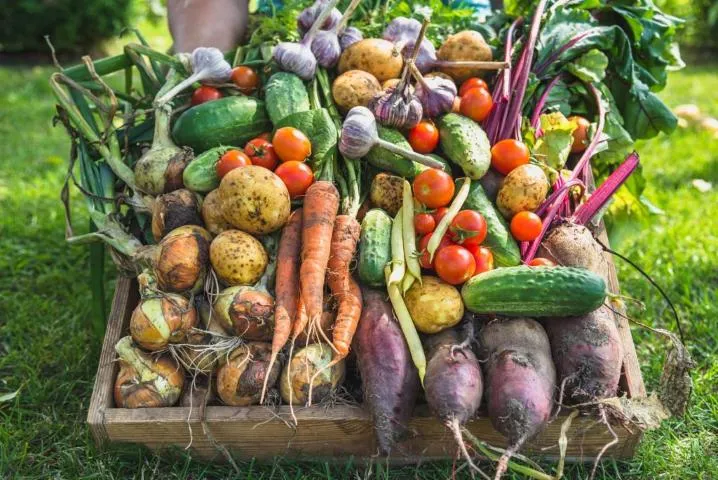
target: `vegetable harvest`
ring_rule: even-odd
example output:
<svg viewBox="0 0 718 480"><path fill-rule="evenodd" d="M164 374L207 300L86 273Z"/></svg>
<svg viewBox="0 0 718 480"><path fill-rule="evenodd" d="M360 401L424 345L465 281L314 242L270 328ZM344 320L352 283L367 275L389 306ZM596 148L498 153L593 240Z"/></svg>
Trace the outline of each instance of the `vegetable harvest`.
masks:
<svg viewBox="0 0 718 480"><path fill-rule="evenodd" d="M138 276L141 296L116 350L121 363L113 394L116 408L169 407L209 401L235 407L288 405L288 423L302 429L303 408L333 409L339 400L362 405L369 413L381 455L401 455L410 440L415 406L425 401L474 475L479 454L496 461L496 479L509 469L538 479L553 478L518 452L555 419L559 408L592 415L626 393L621 381L625 350L604 246L596 238L598 225L619 188L640 199L633 175L641 175L632 140L671 131L676 121L654 93L665 85L665 70L680 62L671 44L677 19L665 16L664 43L656 44L644 31L660 11L648 0L633 9L603 0L588 2L539 0L520 18L497 12L484 21L464 19L439 2L419 2L415 12L352 1L317 0L312 4L292 2L256 19L256 32L233 53L198 47L190 56L170 56L133 43L124 50L129 62L126 90L111 88L86 59L87 77L80 81L65 70L51 76L60 119L71 134L94 231L74 237L68 216L68 233L71 243L106 242L123 274ZM473 437L473 417L486 414L509 448L499 451ZM566 440L558 439L562 467ZM133 69L142 84L132 86Z"/></svg>

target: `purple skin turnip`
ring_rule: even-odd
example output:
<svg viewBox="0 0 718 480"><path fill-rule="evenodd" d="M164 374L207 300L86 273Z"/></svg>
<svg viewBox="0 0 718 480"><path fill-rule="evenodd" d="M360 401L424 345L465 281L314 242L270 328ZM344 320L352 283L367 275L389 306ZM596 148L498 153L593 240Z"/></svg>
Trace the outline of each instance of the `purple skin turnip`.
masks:
<svg viewBox="0 0 718 480"><path fill-rule="evenodd" d="M615 396L617 393L623 359L623 348L613 313L605 305L586 316L545 319L543 323L549 338L562 393L562 403L574 404L594 401Z"/></svg>
<svg viewBox="0 0 718 480"><path fill-rule="evenodd" d="M451 430L464 457L472 469L479 470L472 461L466 449L461 432L461 427L473 416L480 406L483 393L483 379L478 360L468 345L462 348L456 329L447 329L437 334L428 336L424 342L428 360L424 384L427 403L435 415Z"/></svg>
<svg viewBox="0 0 718 480"><path fill-rule="evenodd" d="M385 298L385 293L374 290L363 289L364 306L359 324L353 340L352 348L356 353L363 387L365 403L369 408L373 419L377 440L381 453L388 454L396 443L406 432L419 389L419 378L401 329L393 314L392 308Z"/></svg>
<svg viewBox="0 0 718 480"><path fill-rule="evenodd" d="M536 435L543 429L550 417L554 402L553 398L556 387L556 372L551 356L551 350L548 337L541 325L534 320L526 318L503 318L493 320L484 325L479 334L484 356L487 360L485 372L487 389L488 414L494 428L507 438L509 446L498 462L495 479L498 479L506 471L510 457L521 448L524 443Z"/></svg>

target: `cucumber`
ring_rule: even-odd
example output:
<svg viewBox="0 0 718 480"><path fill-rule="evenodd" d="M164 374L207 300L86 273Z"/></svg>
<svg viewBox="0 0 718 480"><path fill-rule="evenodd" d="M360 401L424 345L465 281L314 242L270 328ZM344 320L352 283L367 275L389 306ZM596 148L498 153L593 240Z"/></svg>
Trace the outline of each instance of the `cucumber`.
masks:
<svg viewBox="0 0 718 480"><path fill-rule="evenodd" d="M361 233L359 247L358 274L362 282L368 285L377 287L385 285L384 266L391 261L391 249L390 240L392 224L392 219L384 210L375 208L368 211L361 224Z"/></svg>
<svg viewBox="0 0 718 480"><path fill-rule="evenodd" d="M285 72L279 72L272 75L267 82L265 89L265 95L266 109L272 124L276 125L286 117L292 114L300 112L305 112L310 110L310 106L308 94L303 82L297 75Z"/></svg>
<svg viewBox="0 0 718 480"><path fill-rule="evenodd" d="M509 226L503 216L498 212L496 208L487 196L482 186L479 182L472 182L467 200L465 202L463 208L477 211L485 218L487 225L487 234L485 239L482 244L489 248L492 252L496 266L503 267L516 266L521 263L520 251L517 243L514 239L510 232ZM457 190L459 186L457 183Z"/></svg>
<svg viewBox="0 0 718 480"><path fill-rule="evenodd" d="M410 180L423 171L431 168L407 159L397 154L390 152L383 148L376 146L369 151L365 158L370 164L382 170L385 170ZM413 150L404 136L397 130L377 125L379 137L382 139L409 150ZM440 159L445 165L444 170L451 174L451 168L449 164L438 156L432 155L433 158Z"/></svg>
<svg viewBox="0 0 718 480"><path fill-rule="evenodd" d="M264 107L264 103L252 97L244 96L231 96L198 105L187 110L178 117L173 127L172 134L175 141L178 145L191 147L196 154L203 152L213 147L224 145L243 145L249 140L271 129L271 125Z"/></svg>
<svg viewBox="0 0 718 480"><path fill-rule="evenodd" d="M466 308L472 312L482 314L495 314L512 316L545 317L578 316L587 314L597 309L604 303L606 296L606 285L602 277L588 270L570 267L535 267L520 266L500 268L479 274L468 280L464 285L461 292Z"/></svg>
<svg viewBox="0 0 718 480"><path fill-rule="evenodd" d="M462 168L465 174L473 180L478 180L486 174L490 166L491 156L491 147L487 135L477 123L467 117L453 113L449 113L441 118L438 122L440 137L440 141L443 151L450 160Z"/></svg>
<svg viewBox="0 0 718 480"><path fill-rule="evenodd" d="M216 172L216 164L224 153L232 149L237 149L237 147L227 146L219 146L206 151L193 159L187 166L183 172L183 183L186 189L199 193L206 193L218 187L220 182Z"/></svg>

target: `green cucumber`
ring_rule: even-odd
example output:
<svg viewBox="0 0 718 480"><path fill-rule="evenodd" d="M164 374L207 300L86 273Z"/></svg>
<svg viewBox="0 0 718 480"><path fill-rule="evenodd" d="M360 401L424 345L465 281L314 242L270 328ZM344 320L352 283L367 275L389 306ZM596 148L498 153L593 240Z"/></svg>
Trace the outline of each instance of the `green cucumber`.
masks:
<svg viewBox="0 0 718 480"><path fill-rule="evenodd" d="M173 138L178 145L191 147L196 154L203 152L213 147L224 145L243 145L249 140L271 129L271 125L264 107L264 103L252 97L244 96L230 96L197 105L183 112L176 120L172 132Z"/></svg>
<svg viewBox="0 0 718 480"><path fill-rule="evenodd" d="M487 135L477 123L467 117L453 113L449 113L438 120L438 124L442 149L448 158L463 169L464 173L473 180L478 180L486 174L490 166L491 158L491 147Z"/></svg>
<svg viewBox="0 0 718 480"><path fill-rule="evenodd" d="M466 307L469 311L480 314L493 314L513 316L544 317L579 316L587 314L599 308L604 302L607 296L606 285L602 277L588 270L570 267L536 267L519 266L494 269L474 276L465 283L461 293Z"/></svg>
<svg viewBox="0 0 718 480"><path fill-rule="evenodd" d="M372 165L382 170L388 171L395 174L408 179L412 179L421 172L430 168L426 166L407 159L397 154L391 152L379 146L374 146L364 158ZM408 150L412 150L412 148L404 136L397 130L377 125L379 136L381 139ZM447 173L451 173L450 165L444 160L432 154L432 157L440 159L445 165L444 169Z"/></svg>
<svg viewBox="0 0 718 480"><path fill-rule="evenodd" d="M358 273L361 280L364 284L376 287L385 285L384 266L391 261L391 238L392 219L384 210L375 208L368 211L361 224L361 233L359 247Z"/></svg>
<svg viewBox="0 0 718 480"><path fill-rule="evenodd" d="M267 112L271 121L275 126L289 115L300 112L305 112L310 110L309 96L303 82L297 75L286 72L279 72L272 75L267 82L265 88L265 99Z"/></svg>
<svg viewBox="0 0 718 480"><path fill-rule="evenodd" d="M223 154L232 149L237 149L237 147L227 146L219 146L206 151L193 159L187 166L183 172L183 183L186 189L199 193L206 193L218 187L220 182L216 172L216 165Z"/></svg>
<svg viewBox="0 0 718 480"><path fill-rule="evenodd" d="M485 218L487 225L487 235L482 244L491 250L493 255L496 266L501 267L518 266L521 262L521 257L519 247L510 232L509 225L487 196L482 186L479 182L472 182L467 200L465 202L463 208L477 211Z"/></svg>

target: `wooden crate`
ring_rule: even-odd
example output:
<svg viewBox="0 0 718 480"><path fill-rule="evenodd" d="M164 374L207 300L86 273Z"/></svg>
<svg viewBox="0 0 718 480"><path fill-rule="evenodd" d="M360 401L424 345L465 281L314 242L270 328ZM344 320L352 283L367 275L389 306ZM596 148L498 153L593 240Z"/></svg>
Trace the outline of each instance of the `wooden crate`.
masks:
<svg viewBox="0 0 718 480"><path fill-rule="evenodd" d="M275 457L345 461L349 458L370 458L376 454L377 448L369 414L360 407L339 406L329 409L320 406L294 410L299 424L296 429L290 428L275 415L289 417L289 407L283 406L272 409L260 406L247 407L210 406L205 409L205 423L215 441L230 450L235 458L268 460ZM184 448L191 442L192 455L204 459L222 459L221 454L202 428L198 408L121 409L114 406L113 385L118 369L113 345L127 333L130 316L138 301L136 281L123 278L118 281L101 355L87 420L97 444L124 442L142 444L154 450L173 446ZM456 452L454 441L444 426L430 415L426 408L418 407L410 426L413 436L405 441L389 461L403 463L453 457ZM573 422L568 434L568 459L572 461L591 461L612 438L606 427L589 416L578 416ZM625 319L619 317L618 322L625 349L625 356L620 388L629 397L645 397L645 390L629 326ZM558 416L538 438L524 448L523 452L556 458L559 432L565 416ZM619 441L606 452L606 457L627 458L632 456L641 437L639 429L629 431L619 425L613 425ZM468 428L480 439L497 446L506 445L503 437L494 430L487 417L480 417L468 423ZM609 257L610 267L610 290L618 293L618 284L613 263Z"/></svg>

